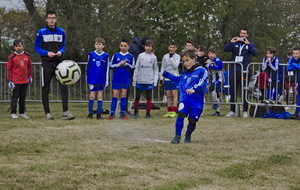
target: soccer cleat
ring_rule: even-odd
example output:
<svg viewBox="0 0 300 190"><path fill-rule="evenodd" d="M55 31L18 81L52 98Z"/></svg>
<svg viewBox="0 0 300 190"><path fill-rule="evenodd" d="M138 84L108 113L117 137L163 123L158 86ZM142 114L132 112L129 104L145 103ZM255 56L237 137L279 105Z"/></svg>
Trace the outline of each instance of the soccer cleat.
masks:
<svg viewBox="0 0 300 190"><path fill-rule="evenodd" d="M269 100L263 100L264 105L265 104L269 104L270 103Z"/></svg>
<svg viewBox="0 0 300 190"><path fill-rule="evenodd" d="M87 119L93 119L93 114L88 113L90 114L87 116Z"/></svg>
<svg viewBox="0 0 300 190"><path fill-rule="evenodd" d="M185 138L184 143L191 143L191 135L189 135L185 134Z"/></svg>
<svg viewBox="0 0 300 190"><path fill-rule="evenodd" d="M248 115L247 111L244 111L243 113L243 117L246 118L248 117Z"/></svg>
<svg viewBox="0 0 300 190"><path fill-rule="evenodd" d="M268 101L271 103L269 104L274 104L276 103L272 100Z"/></svg>
<svg viewBox="0 0 300 190"><path fill-rule="evenodd" d="M169 113L169 116L167 117L172 118L176 117L176 112L172 111L170 115Z"/></svg>
<svg viewBox="0 0 300 190"><path fill-rule="evenodd" d="M218 104L214 104L212 107L212 109L215 109L219 107L219 105Z"/></svg>
<svg viewBox="0 0 300 190"><path fill-rule="evenodd" d="M227 98L226 97L225 101L227 104L229 102Z"/></svg>
<svg viewBox="0 0 300 190"><path fill-rule="evenodd" d="M294 114L291 116L285 118L288 119L294 119L299 120L299 116Z"/></svg>
<svg viewBox="0 0 300 190"><path fill-rule="evenodd" d="M172 141L171 142L172 144L176 144L180 143L180 141L181 137L177 135L176 135Z"/></svg>
<svg viewBox="0 0 300 190"><path fill-rule="evenodd" d="M215 112L215 113L210 116L220 116L220 113L219 112Z"/></svg>
<svg viewBox="0 0 300 190"><path fill-rule="evenodd" d="M29 117L25 114L20 114L19 117L22 118L26 118L27 119L31 117Z"/></svg>
<svg viewBox="0 0 300 190"><path fill-rule="evenodd" d="M166 114L162 116L164 117L169 117L169 115L173 112L169 112Z"/></svg>
<svg viewBox="0 0 300 190"><path fill-rule="evenodd" d="M148 119L152 119L152 116L151 118L150 113L146 113L146 116L144 116Z"/></svg>
<svg viewBox="0 0 300 190"><path fill-rule="evenodd" d="M48 120L54 120L54 116L53 118L52 116L49 112L48 114L47 112L46 117Z"/></svg>
<svg viewBox="0 0 300 190"><path fill-rule="evenodd" d="M231 111L225 116L228 117L235 117L235 113L232 111Z"/></svg>
<svg viewBox="0 0 300 190"><path fill-rule="evenodd" d="M63 113L61 119L67 120L71 120L76 118L71 114L72 113L68 111L65 113Z"/></svg>
<svg viewBox="0 0 300 190"><path fill-rule="evenodd" d="M134 111L134 116L133 114L132 118L137 118L138 114L138 111Z"/></svg>
<svg viewBox="0 0 300 190"><path fill-rule="evenodd" d="M101 115L102 114L97 114L97 119L102 120L103 119Z"/></svg>
<svg viewBox="0 0 300 190"><path fill-rule="evenodd" d="M121 120L122 119L127 120L129 119L124 115L126 114L124 114L120 115Z"/></svg>
<svg viewBox="0 0 300 190"><path fill-rule="evenodd" d="M287 110L291 108L287 106L286 108L285 106L285 110Z"/></svg>
<svg viewBox="0 0 300 190"><path fill-rule="evenodd" d="M107 119L111 120L115 118L115 115L111 114L110 116L105 119Z"/></svg>
<svg viewBox="0 0 300 190"><path fill-rule="evenodd" d="M15 114L11 114L11 118L16 119L20 118Z"/></svg>

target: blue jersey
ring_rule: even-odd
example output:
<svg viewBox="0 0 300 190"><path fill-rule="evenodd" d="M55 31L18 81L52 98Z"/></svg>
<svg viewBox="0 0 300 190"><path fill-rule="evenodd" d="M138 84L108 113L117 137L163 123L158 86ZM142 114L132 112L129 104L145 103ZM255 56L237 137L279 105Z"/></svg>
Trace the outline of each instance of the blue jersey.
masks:
<svg viewBox="0 0 300 190"><path fill-rule="evenodd" d="M265 71L269 78L270 80L271 78L273 82L274 81L280 80L277 82L282 82L282 78L283 74L282 66L279 65L280 62L278 58L275 56L271 62L267 62L267 58L266 56L263 60L262 70Z"/></svg>
<svg viewBox="0 0 300 190"><path fill-rule="evenodd" d="M103 52L100 53L96 51L94 51L89 53L87 65L86 70L86 76L87 84L91 84L93 85L98 84L106 87L109 83L109 57L107 53Z"/></svg>
<svg viewBox="0 0 300 190"><path fill-rule="evenodd" d="M128 86L130 85L131 72L134 70L135 66L135 61L133 55L132 56L129 52L125 53L120 52L115 54L114 55L110 63L110 68L114 70L112 84L122 84ZM119 63L125 60L126 60L127 60L125 64L125 65L120 66Z"/></svg>
<svg viewBox="0 0 300 190"><path fill-rule="evenodd" d="M295 79L298 84L299 82L300 84L300 59L296 60L293 56L289 59L287 66L287 71L294 71L295 76L296 74Z"/></svg>
<svg viewBox="0 0 300 190"><path fill-rule="evenodd" d="M179 82L180 96L179 94L180 100L179 99L180 104L181 102L188 106L198 110L203 110L204 102L204 96L208 78L208 73L206 69L200 66L191 71L192 72L185 71L179 76L175 76L165 71L164 70L163 76L170 79L170 80L175 82ZM186 90L187 90L192 88L195 92L191 94L187 94Z"/></svg>
<svg viewBox="0 0 300 190"><path fill-rule="evenodd" d="M209 65L209 69L211 70L212 83L217 84L219 82L223 82L223 70L222 72L223 66L222 61L217 57L215 57L211 62Z"/></svg>

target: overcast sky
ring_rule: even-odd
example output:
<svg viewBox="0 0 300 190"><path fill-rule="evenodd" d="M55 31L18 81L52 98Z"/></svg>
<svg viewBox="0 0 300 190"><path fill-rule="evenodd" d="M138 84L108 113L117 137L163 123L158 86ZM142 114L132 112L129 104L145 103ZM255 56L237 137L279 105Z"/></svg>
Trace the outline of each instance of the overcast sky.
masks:
<svg viewBox="0 0 300 190"><path fill-rule="evenodd" d="M23 1L21 0L0 0L0 7L5 7L7 9L25 9L25 5Z"/></svg>

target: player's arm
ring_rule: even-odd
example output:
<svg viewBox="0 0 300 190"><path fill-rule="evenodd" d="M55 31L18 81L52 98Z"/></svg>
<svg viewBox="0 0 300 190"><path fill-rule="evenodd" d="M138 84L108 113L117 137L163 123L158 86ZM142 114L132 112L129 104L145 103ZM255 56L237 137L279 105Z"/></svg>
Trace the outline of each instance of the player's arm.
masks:
<svg viewBox="0 0 300 190"><path fill-rule="evenodd" d="M200 75L198 83L194 85L191 89L195 91L200 90L198 89L203 87L204 88L204 90L207 84L207 81L209 76L207 70L205 69L203 73Z"/></svg>
<svg viewBox="0 0 300 190"><path fill-rule="evenodd" d="M130 72L133 72L131 71L135 70L135 61L133 56L131 56L130 61L130 62L126 61L124 65L126 69ZM129 63L131 62L131 64Z"/></svg>
<svg viewBox="0 0 300 190"><path fill-rule="evenodd" d="M257 49L256 51L255 44L252 42L250 42L249 46L248 44L250 54L253 56L255 56L257 53Z"/></svg>
<svg viewBox="0 0 300 190"><path fill-rule="evenodd" d="M153 72L154 76L153 85L156 86L157 86L158 76L158 68L157 61L157 57L155 56L154 64L153 69L154 74Z"/></svg>
<svg viewBox="0 0 300 190"><path fill-rule="evenodd" d="M172 65L173 68L175 69L179 67L180 61L180 56L176 56L176 54L174 54L171 58L170 56L170 61Z"/></svg>
<svg viewBox="0 0 300 190"><path fill-rule="evenodd" d="M138 74L140 70L140 56L141 58L140 54L141 55L140 53L137 59L137 61L135 67L136 67L134 71L133 78L133 80L132 85L135 86L136 86Z"/></svg>
<svg viewBox="0 0 300 190"><path fill-rule="evenodd" d="M8 58L7 65L7 79L8 81L12 81L13 80L12 76L12 72L13 66L12 68L12 63L11 54Z"/></svg>
<svg viewBox="0 0 300 190"><path fill-rule="evenodd" d="M28 77L31 77L32 79L32 61L29 55L28 58Z"/></svg>
<svg viewBox="0 0 300 190"><path fill-rule="evenodd" d="M118 63L115 57L115 55L113 55L112 59L109 65L110 68L114 70L120 67L119 62Z"/></svg>
<svg viewBox="0 0 300 190"><path fill-rule="evenodd" d="M277 71L278 69L279 63L279 59L275 59L274 64L274 66L272 62L269 62L268 64L273 71Z"/></svg>
<svg viewBox="0 0 300 190"><path fill-rule="evenodd" d="M159 83L162 84L164 79L163 74L165 70L165 56L167 55L165 55L162 60L161 68L160 75L160 80L163 81Z"/></svg>
<svg viewBox="0 0 300 190"><path fill-rule="evenodd" d="M267 59L265 58L263 59L262 70L265 71L267 67L268 62L267 64Z"/></svg>
<svg viewBox="0 0 300 190"><path fill-rule="evenodd" d="M179 82L180 80L180 76L175 76L172 74L166 71L164 71L163 76L169 79L174 82Z"/></svg>
<svg viewBox="0 0 300 190"><path fill-rule="evenodd" d="M215 62L217 66L215 66L212 64L209 65L209 68L213 70L219 71L223 69L223 65L221 60L217 59Z"/></svg>
<svg viewBox="0 0 300 190"><path fill-rule="evenodd" d="M105 63L106 63L106 79L105 86L106 88L109 84L109 56L107 55Z"/></svg>
<svg viewBox="0 0 300 190"><path fill-rule="evenodd" d="M287 71L293 71L299 69L300 69L299 67L298 69L298 65L299 64L295 63L295 59L292 57L293 58L289 59L287 66Z"/></svg>
<svg viewBox="0 0 300 190"><path fill-rule="evenodd" d="M62 45L60 49L57 53L57 54L59 57L64 54L65 46L65 34L63 31L63 35L61 36L63 36Z"/></svg>
<svg viewBox="0 0 300 190"><path fill-rule="evenodd" d="M88 58L86 70L86 80L87 84L90 84L90 78L91 64L92 64L91 61L93 59L90 58L91 56L89 53Z"/></svg>
<svg viewBox="0 0 300 190"><path fill-rule="evenodd" d="M41 56L48 56L48 51L42 49L43 37L41 32L39 31L38 30L35 46L35 51Z"/></svg>
<svg viewBox="0 0 300 190"><path fill-rule="evenodd" d="M230 41L224 46L223 51L226 52L232 52L233 50L233 46L234 48L233 43L235 43Z"/></svg>

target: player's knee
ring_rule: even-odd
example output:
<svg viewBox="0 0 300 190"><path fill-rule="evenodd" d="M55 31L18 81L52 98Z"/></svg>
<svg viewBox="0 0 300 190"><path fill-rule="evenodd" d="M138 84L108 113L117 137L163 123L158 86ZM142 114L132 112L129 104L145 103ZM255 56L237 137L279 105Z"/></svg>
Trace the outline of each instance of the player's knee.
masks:
<svg viewBox="0 0 300 190"><path fill-rule="evenodd" d="M147 92L146 97L147 100L151 100L152 98L152 94L148 94Z"/></svg>
<svg viewBox="0 0 300 190"><path fill-rule="evenodd" d="M188 121L189 119L189 125L192 126L196 126L196 122L198 122L194 119L195 118L189 117Z"/></svg>
<svg viewBox="0 0 300 190"><path fill-rule="evenodd" d="M172 95L170 90L167 90L166 93L167 97L171 97Z"/></svg>
<svg viewBox="0 0 300 190"><path fill-rule="evenodd" d="M178 112L178 117L183 118L187 117L186 116L186 114L182 112Z"/></svg>

